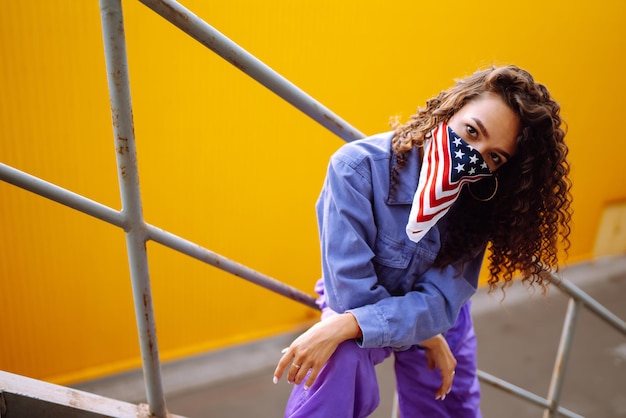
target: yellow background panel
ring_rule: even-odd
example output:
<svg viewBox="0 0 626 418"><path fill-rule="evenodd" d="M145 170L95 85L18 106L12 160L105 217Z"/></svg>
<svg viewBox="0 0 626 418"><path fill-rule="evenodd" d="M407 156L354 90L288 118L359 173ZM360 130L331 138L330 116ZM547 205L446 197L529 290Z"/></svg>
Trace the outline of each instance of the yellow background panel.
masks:
<svg viewBox="0 0 626 418"><path fill-rule="evenodd" d="M523 3L449 1L441 2L274 1L270 2L187 0L184 5L367 135L388 129L391 116L407 118L425 101L460 78L488 65L514 63L531 71L558 99L568 124L575 213L569 262L592 259L601 216L608 203L626 199L626 185L621 179L619 122L626 85L619 81L626 54L626 39L620 29L626 6L623 2L601 0L589 6L533 0ZM314 205L323 180L328 157L344 142L136 1L123 1L141 189L146 221L309 293L320 272ZM0 316L3 322L0 369L65 384L133 368L140 365L124 236L120 229L0 181ZM0 5L0 161L116 209L120 207L98 2L50 0L4 0ZM161 358L168 360L287 331L316 316L312 310L154 243L147 244Z"/></svg>

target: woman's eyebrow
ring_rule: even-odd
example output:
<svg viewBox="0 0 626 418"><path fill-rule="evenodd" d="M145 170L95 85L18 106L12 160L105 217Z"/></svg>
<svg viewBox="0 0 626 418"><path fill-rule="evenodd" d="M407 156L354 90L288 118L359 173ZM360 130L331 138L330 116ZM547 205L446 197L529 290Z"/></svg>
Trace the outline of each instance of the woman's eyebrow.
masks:
<svg viewBox="0 0 626 418"><path fill-rule="evenodd" d="M470 118L476 123L479 129L484 137L489 138L489 135L484 125L480 119L474 117Z"/></svg>

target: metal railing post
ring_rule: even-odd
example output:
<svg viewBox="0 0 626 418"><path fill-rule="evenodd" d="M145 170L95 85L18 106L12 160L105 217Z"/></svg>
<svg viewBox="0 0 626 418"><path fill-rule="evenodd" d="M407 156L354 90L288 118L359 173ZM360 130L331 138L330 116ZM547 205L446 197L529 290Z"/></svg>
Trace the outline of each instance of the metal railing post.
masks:
<svg viewBox="0 0 626 418"><path fill-rule="evenodd" d="M137 326L138 330L147 400L153 415L162 418L167 416L161 376L161 369L157 341L146 249L147 229L143 218L138 173L126 50L126 45L121 0L100 0L100 5L110 98L119 181L122 204L122 214L126 220L125 231Z"/></svg>
<svg viewBox="0 0 626 418"><path fill-rule="evenodd" d="M561 392L569 358L571 351L574 333L578 317L579 309L582 303L570 297L568 305L563 327L552 375L547 398L549 408L544 411L543 418L556 418L558 415L558 410Z"/></svg>

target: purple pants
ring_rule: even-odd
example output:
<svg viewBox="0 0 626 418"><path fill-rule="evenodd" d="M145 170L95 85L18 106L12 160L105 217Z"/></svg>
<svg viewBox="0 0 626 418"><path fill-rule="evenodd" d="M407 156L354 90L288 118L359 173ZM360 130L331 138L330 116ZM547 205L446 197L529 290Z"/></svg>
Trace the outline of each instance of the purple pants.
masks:
<svg viewBox="0 0 626 418"><path fill-rule="evenodd" d="M480 397L479 384L476 374L476 340L470 315L470 306L469 302L461 310L455 326L446 333L446 338L457 360L457 367L452 389L443 401L435 399L435 393L442 381L438 370L429 370L424 352L417 347L413 347L406 351L394 351L390 348L360 348L353 339L340 344L320 373L314 384L306 391L302 384L294 387L286 407L285 417L298 418L362 418L371 415L379 404L379 392L375 367L393 353L395 358L396 389L398 393L400 416L404 418L481 418L479 407Z"/></svg>

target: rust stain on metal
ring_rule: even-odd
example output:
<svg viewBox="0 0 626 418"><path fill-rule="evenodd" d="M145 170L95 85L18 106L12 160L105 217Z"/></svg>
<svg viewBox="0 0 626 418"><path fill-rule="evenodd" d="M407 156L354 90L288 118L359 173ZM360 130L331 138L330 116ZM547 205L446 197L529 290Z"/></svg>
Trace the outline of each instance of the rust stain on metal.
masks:
<svg viewBox="0 0 626 418"><path fill-rule="evenodd" d="M151 357L154 356L154 339L151 333L153 329L149 326L150 320L149 313L151 309L150 298L148 292L144 291L143 295L144 315L146 322L149 325L146 327L147 331L147 337L150 355Z"/></svg>
<svg viewBox="0 0 626 418"><path fill-rule="evenodd" d="M137 418L148 418L153 417L155 416L151 413L149 405L144 403L142 403L137 406Z"/></svg>
<svg viewBox="0 0 626 418"><path fill-rule="evenodd" d="M150 305L149 296L146 291L145 293L144 291L143 298L143 303L145 315L146 322L147 321L149 320L148 310Z"/></svg>
<svg viewBox="0 0 626 418"><path fill-rule="evenodd" d="M119 127L119 111L114 107L111 108L112 114L112 123L114 127L115 128Z"/></svg>
<svg viewBox="0 0 626 418"><path fill-rule="evenodd" d="M553 375L561 376L563 372L564 362L565 359L564 356L557 356L557 363L556 363L553 371Z"/></svg>
<svg viewBox="0 0 626 418"><path fill-rule="evenodd" d="M247 67L236 58L239 55L238 52L230 48L228 57L226 57L231 64L240 70L247 73Z"/></svg>
<svg viewBox="0 0 626 418"><path fill-rule="evenodd" d="M149 351L151 358L154 358L153 352L154 354L154 348L153 339L151 334L149 334L148 337L148 343Z"/></svg>
<svg viewBox="0 0 626 418"><path fill-rule="evenodd" d="M178 11L169 4L162 1L161 2L162 6L163 6L169 10L169 15L173 17L177 16L183 20L187 22L189 22L189 17L187 14Z"/></svg>
<svg viewBox="0 0 626 418"><path fill-rule="evenodd" d="M116 69L116 70L112 72L112 76L115 87L119 89L122 84L122 83L126 83L126 72L121 69Z"/></svg>
<svg viewBox="0 0 626 418"><path fill-rule="evenodd" d="M336 118L332 116L325 113L323 115L324 119L325 119L330 122L337 128L341 131L344 131L344 128L342 124L336 120Z"/></svg>
<svg viewBox="0 0 626 418"><path fill-rule="evenodd" d="M117 139L119 144L117 148L117 152L121 155L123 155L129 152L128 139L119 135L118 135Z"/></svg>
<svg viewBox="0 0 626 418"><path fill-rule="evenodd" d="M86 408L90 406L90 399L86 398L82 398L84 397L79 393L73 390L68 390L69 404L74 407L79 408Z"/></svg>
<svg viewBox="0 0 626 418"><path fill-rule="evenodd" d="M232 65L244 72L247 70L247 67L239 62L233 58L231 58L230 61Z"/></svg>
<svg viewBox="0 0 626 418"><path fill-rule="evenodd" d="M211 35L208 40L199 40L202 44L219 55L230 63L235 67L240 70L247 73L248 69L247 66L242 63L235 57L238 55L240 55L239 52L230 48L227 54L224 54L215 47L220 44L220 40L216 38L216 35Z"/></svg>

